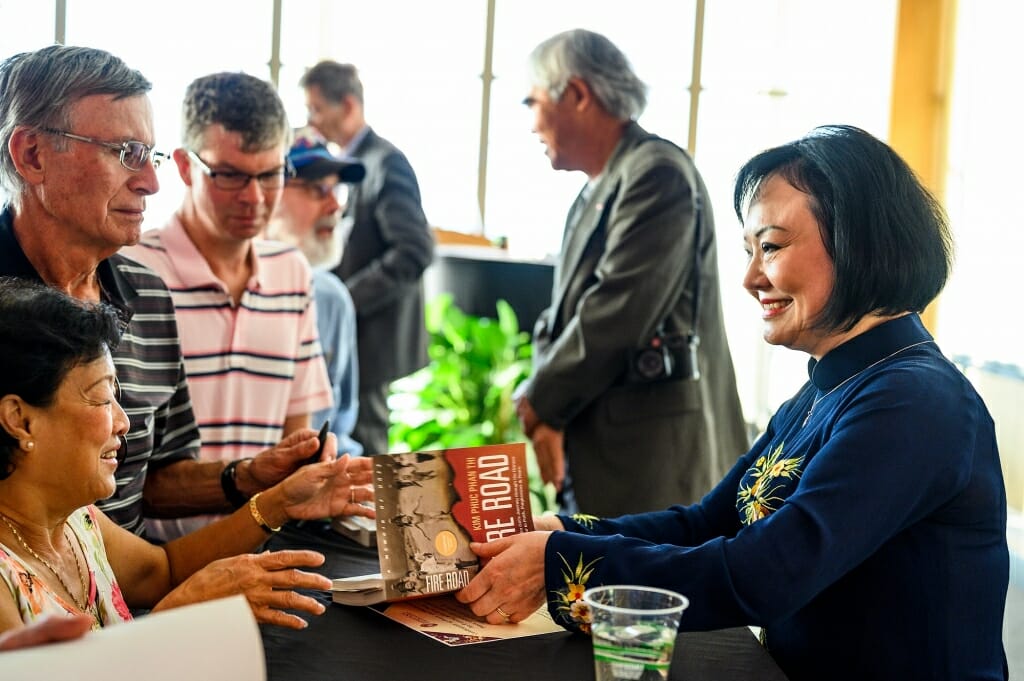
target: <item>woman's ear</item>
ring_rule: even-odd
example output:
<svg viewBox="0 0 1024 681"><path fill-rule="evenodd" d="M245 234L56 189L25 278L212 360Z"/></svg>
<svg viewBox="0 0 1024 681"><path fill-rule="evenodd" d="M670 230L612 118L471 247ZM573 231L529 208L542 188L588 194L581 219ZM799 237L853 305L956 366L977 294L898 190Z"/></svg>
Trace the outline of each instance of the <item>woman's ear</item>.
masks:
<svg viewBox="0 0 1024 681"><path fill-rule="evenodd" d="M28 404L16 395L9 394L0 398L0 427L21 444L22 449L29 451L34 447L31 430L31 416Z"/></svg>

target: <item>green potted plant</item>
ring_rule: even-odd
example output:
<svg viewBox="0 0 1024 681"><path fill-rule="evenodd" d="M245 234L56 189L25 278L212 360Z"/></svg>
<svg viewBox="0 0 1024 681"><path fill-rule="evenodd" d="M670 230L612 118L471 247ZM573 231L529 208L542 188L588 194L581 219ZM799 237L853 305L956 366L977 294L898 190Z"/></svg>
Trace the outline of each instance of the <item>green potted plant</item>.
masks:
<svg viewBox="0 0 1024 681"><path fill-rule="evenodd" d="M496 302L497 318L468 316L454 304L449 294L442 294L427 304L426 323L430 337L428 366L392 384L389 406L391 412L390 451L413 451L523 441L525 437L518 422L512 397L514 390L529 374L532 351L529 334L520 330L516 314L505 300ZM531 494L535 513L555 509L553 487L542 485L531 449Z"/></svg>

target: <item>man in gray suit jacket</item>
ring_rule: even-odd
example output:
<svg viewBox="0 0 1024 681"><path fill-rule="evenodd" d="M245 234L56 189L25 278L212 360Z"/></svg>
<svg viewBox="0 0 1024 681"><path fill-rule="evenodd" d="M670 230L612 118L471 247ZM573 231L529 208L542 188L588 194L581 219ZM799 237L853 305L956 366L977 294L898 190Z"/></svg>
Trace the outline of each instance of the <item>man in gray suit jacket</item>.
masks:
<svg viewBox="0 0 1024 681"><path fill-rule="evenodd" d="M634 122L646 105L646 88L633 72L625 56L605 36L576 29L550 38L530 54L533 87L524 102L535 113L534 131L545 144L553 169L585 171L589 181L569 212L550 307L540 316L534 331L534 372L517 399L517 410L536 451L542 476L562 491L565 508L603 516L662 509L670 505L697 502L749 447L721 311L713 218L704 183L688 155L673 144L648 133Z"/></svg>
<svg viewBox="0 0 1024 681"><path fill-rule="evenodd" d="M388 412L386 401L390 383L426 365L428 336L424 325L422 274L433 258L434 239L422 209L419 188L414 171L401 151L366 125L363 106L363 88L355 66L325 60L306 71L300 83L305 91L309 122L328 139L340 145L346 155L359 159L366 168L365 179L351 190L343 224L351 223L340 264L333 271L349 288L357 313L359 369L359 413L353 436L369 454L388 452Z"/></svg>

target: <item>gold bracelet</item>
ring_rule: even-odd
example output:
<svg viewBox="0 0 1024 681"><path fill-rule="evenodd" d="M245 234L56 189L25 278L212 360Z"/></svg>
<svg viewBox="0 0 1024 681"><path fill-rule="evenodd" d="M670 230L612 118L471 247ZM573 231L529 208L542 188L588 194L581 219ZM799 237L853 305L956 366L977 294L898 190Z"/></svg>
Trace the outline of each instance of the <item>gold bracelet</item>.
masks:
<svg viewBox="0 0 1024 681"><path fill-rule="evenodd" d="M255 522L266 532L273 533L280 531L281 527L271 527L266 521L260 512L257 506L257 500L261 493L257 493L249 499L248 505L250 513Z"/></svg>

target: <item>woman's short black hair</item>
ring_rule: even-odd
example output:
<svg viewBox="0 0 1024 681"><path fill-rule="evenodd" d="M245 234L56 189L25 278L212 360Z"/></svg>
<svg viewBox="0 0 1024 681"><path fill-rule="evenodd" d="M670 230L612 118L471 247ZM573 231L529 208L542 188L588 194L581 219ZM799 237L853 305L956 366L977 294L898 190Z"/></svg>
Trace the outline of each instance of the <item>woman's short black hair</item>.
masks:
<svg viewBox="0 0 1024 681"><path fill-rule="evenodd" d="M808 196L808 203L817 220L826 250L834 264L833 291L815 326L824 330L847 331L867 314L893 315L909 311L919 312L938 295L949 277L953 256L953 243L946 215L934 196L924 187L907 164L889 146L864 131L852 126L832 125L816 128L803 138L759 153L747 162L738 173L734 193L734 209L741 223L748 205L756 200L765 180L777 175Z"/></svg>
<svg viewBox="0 0 1024 681"><path fill-rule="evenodd" d="M106 351L116 347L122 331L121 321L115 309L108 305L83 303L57 290L41 284L3 276L0 280L0 396L16 395L31 405L45 407L51 404L63 380L73 368L96 360ZM13 472L19 444L16 439L0 428L0 479L6 478Z"/></svg>

